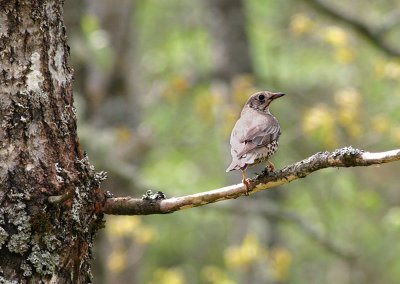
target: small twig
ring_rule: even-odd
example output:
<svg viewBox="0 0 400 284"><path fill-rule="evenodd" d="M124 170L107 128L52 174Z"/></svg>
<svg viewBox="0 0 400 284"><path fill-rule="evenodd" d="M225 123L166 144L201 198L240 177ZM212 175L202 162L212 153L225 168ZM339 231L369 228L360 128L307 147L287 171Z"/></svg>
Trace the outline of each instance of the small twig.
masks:
<svg viewBox="0 0 400 284"><path fill-rule="evenodd" d="M400 149L384 152L371 153L350 147L346 147L332 152L319 152L310 157L273 173L264 172L249 181L249 193L252 194L258 191L264 190L288 183L294 180L305 177L311 173L324 168L333 167L348 167L367 166L392 162L400 160ZM104 203L103 208L103 212L107 214L124 215L138 215L161 214L171 213L180 210L204 205L230 199L234 199L247 194L247 190L243 183L233 185L213 190L180 197L176 197L158 200L139 199L130 197L123 197L107 198Z"/></svg>
<svg viewBox="0 0 400 284"><path fill-rule="evenodd" d="M48 198L48 202L52 204L58 204L63 202L73 197L74 191L75 190L68 190L68 191L61 195L55 196L49 196Z"/></svg>

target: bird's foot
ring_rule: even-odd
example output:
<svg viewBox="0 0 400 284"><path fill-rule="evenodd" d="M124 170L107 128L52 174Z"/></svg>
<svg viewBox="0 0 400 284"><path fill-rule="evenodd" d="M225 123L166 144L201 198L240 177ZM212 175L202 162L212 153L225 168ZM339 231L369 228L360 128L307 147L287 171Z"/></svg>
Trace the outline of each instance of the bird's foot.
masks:
<svg viewBox="0 0 400 284"><path fill-rule="evenodd" d="M250 179L246 178L245 177L242 181L244 185L246 190L245 195L248 196L249 196L250 188Z"/></svg>
<svg viewBox="0 0 400 284"><path fill-rule="evenodd" d="M268 163L266 167L266 168L268 172L273 172L275 171L275 167L273 163L269 161L266 162Z"/></svg>

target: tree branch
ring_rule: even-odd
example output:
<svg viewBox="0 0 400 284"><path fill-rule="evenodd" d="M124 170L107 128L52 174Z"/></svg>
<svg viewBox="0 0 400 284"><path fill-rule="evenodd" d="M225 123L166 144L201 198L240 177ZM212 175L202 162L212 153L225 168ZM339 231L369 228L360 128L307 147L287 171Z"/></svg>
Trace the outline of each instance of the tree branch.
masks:
<svg viewBox="0 0 400 284"><path fill-rule="evenodd" d="M350 26L366 39L373 45L378 48L382 50L387 54L395 57L400 55L400 50L395 48L384 41L383 37L386 32L393 27L398 24L398 18L394 19L395 16L398 16L399 11L395 12L386 19L381 26L376 27L372 27L361 21L349 15L342 11L337 10L320 0L304 0L316 9L321 12L346 24Z"/></svg>
<svg viewBox="0 0 400 284"><path fill-rule="evenodd" d="M389 151L372 153L356 149L350 146L336 150L332 152L319 152L303 160L277 171L270 173L264 170L264 172L250 180L249 187L249 194L275 187L285 184L297 179L305 177L311 173L321 169L332 167L348 167L367 166L392 162L400 160L400 149ZM102 209L105 214L126 215L138 215L161 214L170 213L184 209L195 207L230 199L234 199L247 194L245 186L241 183L217 189L185 196L162 199L166 197L161 193L154 195L147 195L141 199L129 197L117 197L107 198L104 203Z"/></svg>

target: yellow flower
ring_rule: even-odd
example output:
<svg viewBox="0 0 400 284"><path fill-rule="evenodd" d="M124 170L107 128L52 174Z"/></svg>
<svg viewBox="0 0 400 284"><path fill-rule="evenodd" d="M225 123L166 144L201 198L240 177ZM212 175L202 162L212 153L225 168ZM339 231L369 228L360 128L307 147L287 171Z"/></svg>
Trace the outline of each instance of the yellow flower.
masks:
<svg viewBox="0 0 400 284"><path fill-rule="evenodd" d="M337 145L337 139L335 133L335 123L334 116L331 110L324 104L319 104L314 107L307 110L304 115L302 125L303 131L307 134L312 136L313 138L329 147L333 147Z"/></svg>
<svg viewBox="0 0 400 284"><path fill-rule="evenodd" d="M290 254L286 249L281 248L277 248L272 250L270 255L271 261L272 271L275 279L280 280L278 281L283 281L287 278L289 269L292 261L292 258Z"/></svg>
<svg viewBox="0 0 400 284"><path fill-rule="evenodd" d="M385 64L384 71L385 78L386 77L390 79L400 79L400 64L396 62L387 62L389 63Z"/></svg>
<svg viewBox="0 0 400 284"><path fill-rule="evenodd" d="M137 230L135 230L134 234L136 242L140 245L145 245L149 243L155 238L156 234L155 230L153 228L146 226L142 226Z"/></svg>
<svg viewBox="0 0 400 284"><path fill-rule="evenodd" d="M166 99L169 103L175 102L184 95L189 87L189 83L186 79L186 78L182 76L176 75L168 81L164 89L160 94L162 97Z"/></svg>
<svg viewBox="0 0 400 284"><path fill-rule="evenodd" d="M396 127L392 129L391 134L391 136L390 134L392 140L396 143L400 143L400 127Z"/></svg>
<svg viewBox="0 0 400 284"><path fill-rule="evenodd" d="M314 22L307 16L303 14L295 14L294 16L293 14L290 24L290 31L295 35L301 35L309 33L314 29Z"/></svg>
<svg viewBox="0 0 400 284"><path fill-rule="evenodd" d="M114 273L118 273L122 271L126 268L127 259L127 255L125 250L124 252L122 249L115 249L108 258L107 265L110 271Z"/></svg>
<svg viewBox="0 0 400 284"><path fill-rule="evenodd" d="M235 267L240 267L245 265L246 260L243 259L241 255L241 251L240 248L236 247L228 247L225 251L224 255L225 263L228 265L226 266Z"/></svg>
<svg viewBox="0 0 400 284"><path fill-rule="evenodd" d="M225 252L225 261L228 266L237 267L248 266L259 258L263 253L263 249L260 245L256 235L252 234L248 234L245 238L240 246L235 246L227 248Z"/></svg>
<svg viewBox="0 0 400 284"><path fill-rule="evenodd" d="M380 59L382 60L378 60L375 64L375 72L378 77L383 78L395 80L399 80L400 78L400 63L397 61L387 61Z"/></svg>
<svg viewBox="0 0 400 284"><path fill-rule="evenodd" d="M107 233L110 237L122 237L132 235L134 231L137 227L141 225L141 220L139 217L135 216L112 216L108 218L107 223L106 229Z"/></svg>
<svg viewBox="0 0 400 284"><path fill-rule="evenodd" d="M345 64L351 63L354 59L354 54L351 49L350 49L346 47L339 47L341 48L336 48L334 52L336 60L340 63Z"/></svg>
<svg viewBox="0 0 400 284"><path fill-rule="evenodd" d="M133 239L140 245L144 245L149 243L155 238L156 234L155 230L151 227L144 224L142 224L140 217L136 216L112 216L108 218L106 230L107 234L110 238L120 238L129 237Z"/></svg>
<svg viewBox="0 0 400 284"><path fill-rule="evenodd" d="M348 36L346 32L341 28L336 26L331 26L324 29L323 34L323 39L329 44L334 47L343 47L347 45L348 45Z"/></svg>
<svg viewBox="0 0 400 284"><path fill-rule="evenodd" d="M174 91L178 92L179 93L185 92L188 88L189 86L187 79L182 76L175 76L171 81L171 85Z"/></svg>
<svg viewBox="0 0 400 284"><path fill-rule="evenodd" d="M347 107L357 107L360 105L361 99L360 93L355 89L350 87L349 88L345 88L338 91L334 94L334 99L336 104L340 106Z"/></svg>
<svg viewBox="0 0 400 284"><path fill-rule="evenodd" d="M340 124L345 130L349 137L354 138L358 138L362 134L362 130L359 119L360 115L360 111L361 97L360 93L354 88L345 88L338 91L334 94L334 99L337 106L337 117Z"/></svg>
<svg viewBox="0 0 400 284"><path fill-rule="evenodd" d="M202 275L204 279L208 282L215 284L235 284L235 282L231 280L225 272L219 268L215 266L207 266L202 269Z"/></svg>
<svg viewBox="0 0 400 284"><path fill-rule="evenodd" d="M250 94L254 93L256 91L254 87L255 80L254 76L247 74L240 74L242 75L237 75L233 78L232 83L232 87L233 101L239 105L242 106L247 100Z"/></svg>
<svg viewBox="0 0 400 284"><path fill-rule="evenodd" d="M223 117L223 121L224 123L222 129L222 135L225 137L229 137L236 120L238 119L240 111L238 108L234 107L229 107L224 110Z"/></svg>
<svg viewBox="0 0 400 284"><path fill-rule="evenodd" d="M122 125L116 128L116 133L117 141L122 143L126 143L127 142L132 141L132 132L130 128L126 126Z"/></svg>
<svg viewBox="0 0 400 284"><path fill-rule="evenodd" d="M215 108L219 108L222 103L222 101L219 95L215 93L207 92L208 93L200 94L198 95L195 101L195 109L196 113L200 116L202 120L212 123L214 120L214 114Z"/></svg>
<svg viewBox="0 0 400 284"><path fill-rule="evenodd" d="M182 271L178 268L167 268L169 269L163 268L159 268L154 272L153 277L153 281L150 282L150 284L181 284L186 283L184 275Z"/></svg>
<svg viewBox="0 0 400 284"><path fill-rule="evenodd" d="M383 115L377 115L373 117L372 116L371 122L372 130L379 134L384 134L388 132L390 128L390 121Z"/></svg>

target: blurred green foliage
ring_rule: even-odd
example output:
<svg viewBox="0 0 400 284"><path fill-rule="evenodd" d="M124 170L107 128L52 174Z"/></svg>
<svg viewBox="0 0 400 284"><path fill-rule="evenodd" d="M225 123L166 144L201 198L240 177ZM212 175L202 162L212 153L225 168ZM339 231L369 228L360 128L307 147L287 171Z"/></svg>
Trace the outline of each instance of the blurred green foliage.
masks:
<svg viewBox="0 0 400 284"><path fill-rule="evenodd" d="M273 104L271 110L279 120L283 130L278 151L272 159L278 168L320 151L348 145L371 151L380 151L397 148L400 142L400 61L371 44L351 27L325 15L304 1L245 1L246 27L254 74L239 74L230 81L221 82L213 77L212 40L207 23L208 1L136 1L132 8L133 20L127 24L133 29L131 39L134 45L134 76L140 78L140 91L134 94L140 103L131 106L133 111L140 109L141 117L134 129L127 125L97 127L82 117L79 121L81 138L98 170L106 169L112 173L104 189L114 191L112 181L119 180L109 165L133 164L136 171L133 179L140 184L139 191L130 192L130 185L123 181L118 186L125 186L125 194L140 196L146 189L161 190L169 197L205 191L240 181L240 174L224 173L230 158L228 139L231 129L245 100L253 91L264 89L286 92L287 96ZM110 254L101 254L102 249L98 248L97 259L103 260L111 279L134 266L136 283L374 283L398 283L400 276L400 219L399 164L389 164L379 167L348 169L330 169L319 171L304 179L276 189L248 197L262 204L264 200L271 199L282 209L298 216L301 224L234 210L245 198L229 202L225 208L218 204L162 216L132 217L108 217L107 228L104 233ZM119 55L115 50L108 31L101 27L101 19L94 14L83 13L79 31L74 31L81 39L88 55L83 64L94 64L109 70ZM326 1L371 25L378 24L395 8L400 7L400 0L371 3L364 1ZM146 147L136 151L121 152L141 137L143 131L147 133ZM85 114L86 99L84 87L76 92L82 95L77 100L78 108ZM320 232L321 239L310 237L308 225ZM72 35L71 53L74 58L74 43ZM394 34L398 33L399 25L395 26ZM102 140L91 139L95 135ZM282 196L274 198L278 191Z"/></svg>

